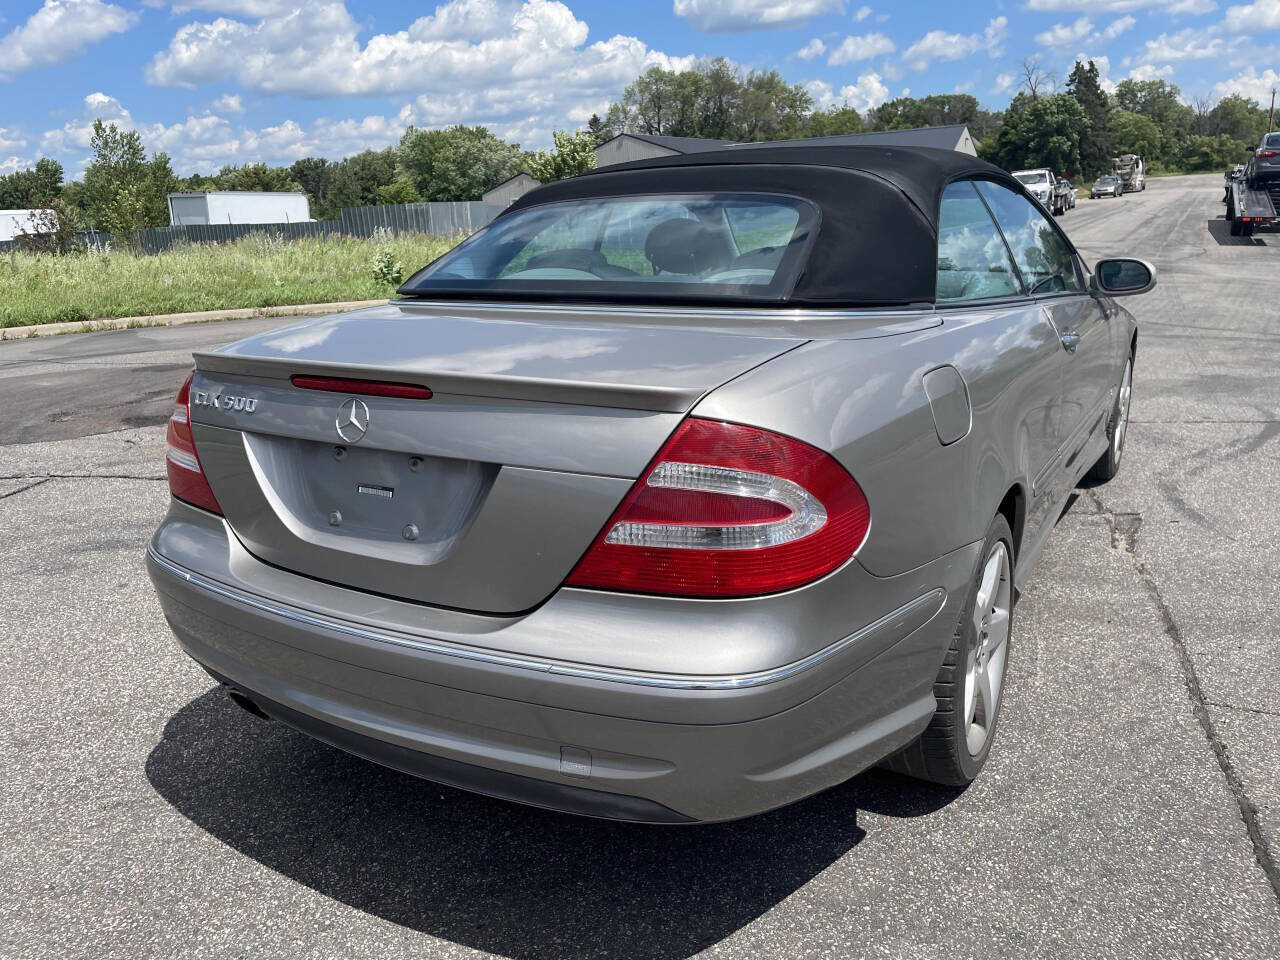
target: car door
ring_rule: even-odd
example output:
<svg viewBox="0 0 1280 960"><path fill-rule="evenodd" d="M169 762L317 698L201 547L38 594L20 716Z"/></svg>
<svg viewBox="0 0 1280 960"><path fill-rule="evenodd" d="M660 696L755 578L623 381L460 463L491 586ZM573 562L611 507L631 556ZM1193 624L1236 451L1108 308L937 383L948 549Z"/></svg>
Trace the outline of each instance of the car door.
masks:
<svg viewBox="0 0 1280 960"><path fill-rule="evenodd" d="M1057 225L1026 198L999 184L983 181L978 185L1005 237L1026 285L1059 335L1065 357L1060 414L1061 441L1059 464L1064 490L1072 486L1086 465L1078 462L1081 452L1095 432L1105 427L1115 385L1114 358L1109 311L1089 292L1072 247Z"/></svg>
<svg viewBox="0 0 1280 960"><path fill-rule="evenodd" d="M950 359L966 380L976 415L988 417L998 433L1016 437L1016 457L1031 490L1025 521L1025 543L1039 542L1038 532L1054 505L1053 469L1062 440L1059 413L1065 352L1057 348L1058 336L1042 307L1027 291L1005 241L972 180L954 182L946 188L940 205L936 294L937 308L956 315L953 323L974 325L961 355Z"/></svg>

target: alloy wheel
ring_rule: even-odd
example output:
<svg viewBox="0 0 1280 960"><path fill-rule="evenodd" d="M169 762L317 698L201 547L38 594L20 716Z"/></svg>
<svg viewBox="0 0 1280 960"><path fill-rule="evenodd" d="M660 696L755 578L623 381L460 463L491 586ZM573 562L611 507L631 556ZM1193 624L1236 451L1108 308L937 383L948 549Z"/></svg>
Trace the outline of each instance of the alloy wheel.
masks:
<svg viewBox="0 0 1280 960"><path fill-rule="evenodd" d="M1118 465L1122 456L1130 410L1131 390L1132 358L1127 361L1120 387L1118 402L1117 418L1113 434L1113 445L1114 461Z"/></svg>
<svg viewBox="0 0 1280 960"><path fill-rule="evenodd" d="M1010 557L1006 544L1002 540L995 543L985 562L972 615L976 639L969 652L964 692L965 714L965 735L970 756L978 756L986 745L994 729L1002 692L1011 622L1012 584Z"/></svg>

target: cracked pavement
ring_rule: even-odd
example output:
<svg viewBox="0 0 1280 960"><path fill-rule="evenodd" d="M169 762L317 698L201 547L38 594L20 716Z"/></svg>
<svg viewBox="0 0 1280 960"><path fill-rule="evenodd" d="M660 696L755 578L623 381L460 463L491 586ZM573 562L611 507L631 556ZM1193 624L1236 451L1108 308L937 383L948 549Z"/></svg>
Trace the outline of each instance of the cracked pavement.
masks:
<svg viewBox="0 0 1280 960"><path fill-rule="evenodd" d="M1280 667L1275 572L1280 566L1280 332L1265 305L1280 302L1280 233L1230 239L1221 222L1220 177L1160 179L1122 202L1083 202L1062 221L1087 258L1126 253L1155 261L1161 282L1153 295L1129 302L1140 322L1133 414L1124 466L1113 483L1081 491L1062 518L1016 615L1005 715L987 771L958 795L875 770L798 805L738 823L679 830L625 826L571 818L459 793L373 766L235 709L172 642L143 570L142 547L166 506L162 426L191 352L288 321L272 319L0 343L0 540L4 606L0 639L1 842L8 853L0 957L290 956L295 957L643 957L719 956L1273 958L1280 952Z"/></svg>

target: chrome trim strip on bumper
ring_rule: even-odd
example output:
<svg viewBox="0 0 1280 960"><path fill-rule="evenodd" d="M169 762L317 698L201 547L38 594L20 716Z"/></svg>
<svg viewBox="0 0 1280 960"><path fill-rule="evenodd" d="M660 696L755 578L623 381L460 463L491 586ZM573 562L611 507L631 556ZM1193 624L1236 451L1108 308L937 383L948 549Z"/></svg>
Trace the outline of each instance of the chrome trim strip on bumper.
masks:
<svg viewBox="0 0 1280 960"><path fill-rule="evenodd" d="M604 669L482 651L431 640L412 638L347 623L303 612L214 581L170 561L148 544L147 557L162 569L208 594L297 623L339 633L360 639L405 647L424 652L497 666L518 668L556 676L678 690L735 690L765 685L792 677L883 630L910 624L912 630L919 628L942 609L947 596L945 589L937 588L914 599L874 622L804 658L772 669L739 675L667 675Z"/></svg>

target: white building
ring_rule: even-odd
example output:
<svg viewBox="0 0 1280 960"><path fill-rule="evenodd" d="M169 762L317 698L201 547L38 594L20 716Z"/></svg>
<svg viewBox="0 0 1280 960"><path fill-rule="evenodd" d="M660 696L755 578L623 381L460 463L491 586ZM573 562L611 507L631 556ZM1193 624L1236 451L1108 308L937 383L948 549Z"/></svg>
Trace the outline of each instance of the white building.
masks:
<svg viewBox="0 0 1280 960"><path fill-rule="evenodd" d="M199 193L168 193L168 203L171 225L184 226L215 224L269 224L305 222L311 220L308 197L305 193L293 192L216 191Z"/></svg>
<svg viewBox="0 0 1280 960"><path fill-rule="evenodd" d="M37 209L16 209L12 210L0 210L0 242L13 240L21 236L24 231L32 234L38 232L39 225L38 220L43 216L51 216L51 212Z"/></svg>

